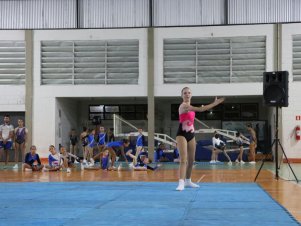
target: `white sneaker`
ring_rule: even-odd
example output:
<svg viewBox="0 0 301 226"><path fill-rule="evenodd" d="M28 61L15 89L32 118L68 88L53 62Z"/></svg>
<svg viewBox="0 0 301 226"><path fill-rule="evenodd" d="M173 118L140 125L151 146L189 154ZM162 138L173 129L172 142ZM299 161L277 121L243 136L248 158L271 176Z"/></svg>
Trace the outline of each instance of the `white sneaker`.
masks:
<svg viewBox="0 0 301 226"><path fill-rule="evenodd" d="M109 170L113 170L114 171L118 169L114 166L113 166L109 168Z"/></svg>
<svg viewBox="0 0 301 226"><path fill-rule="evenodd" d="M74 164L78 164L79 163L75 158L74 163Z"/></svg>
<svg viewBox="0 0 301 226"><path fill-rule="evenodd" d="M217 162L214 160L212 160L208 163L213 164Z"/></svg>
<svg viewBox="0 0 301 226"><path fill-rule="evenodd" d="M256 162L254 161L252 161L248 163L252 164L256 164Z"/></svg>
<svg viewBox="0 0 301 226"><path fill-rule="evenodd" d="M87 164L87 160L85 158L83 161L83 164Z"/></svg>
<svg viewBox="0 0 301 226"><path fill-rule="evenodd" d="M175 189L178 191L183 191L185 186L184 180L182 179L180 179L179 182L179 184L177 188Z"/></svg>
<svg viewBox="0 0 301 226"><path fill-rule="evenodd" d="M194 188L198 188L201 187L197 184L192 182L191 179L185 179L185 180L184 186L187 187Z"/></svg>
<svg viewBox="0 0 301 226"><path fill-rule="evenodd" d="M216 163L219 163L221 161L216 160Z"/></svg>
<svg viewBox="0 0 301 226"><path fill-rule="evenodd" d="M241 159L240 164L244 164L246 163L242 160Z"/></svg>
<svg viewBox="0 0 301 226"><path fill-rule="evenodd" d="M228 165L232 165L232 162L230 161L229 160Z"/></svg>
<svg viewBox="0 0 301 226"><path fill-rule="evenodd" d="M67 168L66 172L69 173L71 172L70 168Z"/></svg>
<svg viewBox="0 0 301 226"><path fill-rule="evenodd" d="M239 160L237 159L236 158L235 163L239 163Z"/></svg>
<svg viewBox="0 0 301 226"><path fill-rule="evenodd" d="M13 169L18 169L18 164L15 164L13 167Z"/></svg>

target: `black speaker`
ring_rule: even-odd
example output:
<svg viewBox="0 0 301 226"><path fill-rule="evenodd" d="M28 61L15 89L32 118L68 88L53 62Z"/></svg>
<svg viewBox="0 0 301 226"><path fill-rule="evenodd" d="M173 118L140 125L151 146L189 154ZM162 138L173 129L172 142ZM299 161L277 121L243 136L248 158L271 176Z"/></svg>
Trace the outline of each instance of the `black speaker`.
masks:
<svg viewBox="0 0 301 226"><path fill-rule="evenodd" d="M264 104L268 106L288 107L288 81L289 73L286 71L276 71L274 72L264 72L263 75L263 90Z"/></svg>

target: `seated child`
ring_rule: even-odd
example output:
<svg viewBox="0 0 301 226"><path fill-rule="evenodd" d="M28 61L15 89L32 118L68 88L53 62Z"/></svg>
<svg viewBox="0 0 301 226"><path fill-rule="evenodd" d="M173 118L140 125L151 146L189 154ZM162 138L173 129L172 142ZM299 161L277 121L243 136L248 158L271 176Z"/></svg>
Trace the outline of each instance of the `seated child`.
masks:
<svg viewBox="0 0 301 226"><path fill-rule="evenodd" d="M44 167L50 171L57 171L61 169L60 158L60 154L58 153L57 152L54 146L55 145L50 145L49 147L49 151L50 153L48 157L48 165L47 165Z"/></svg>
<svg viewBox="0 0 301 226"><path fill-rule="evenodd" d="M180 162L180 157L179 152L177 148L175 148L173 154L173 156L174 160L172 161L176 162Z"/></svg>
<svg viewBox="0 0 301 226"><path fill-rule="evenodd" d="M33 171L41 171L43 169L44 165L42 164L41 163L39 156L36 152L36 146L34 145L33 144L30 148L30 152L27 153L25 157L25 160L23 166L23 171L25 171L25 169L31 169Z"/></svg>
<svg viewBox="0 0 301 226"><path fill-rule="evenodd" d="M101 157L101 169L106 170L110 169L109 168L110 159L109 158L109 151L107 148L106 150L102 152Z"/></svg>
<svg viewBox="0 0 301 226"><path fill-rule="evenodd" d="M164 151L166 149L164 143L160 143L158 149L156 151L157 156L157 160L160 162L168 162L170 161L165 154Z"/></svg>

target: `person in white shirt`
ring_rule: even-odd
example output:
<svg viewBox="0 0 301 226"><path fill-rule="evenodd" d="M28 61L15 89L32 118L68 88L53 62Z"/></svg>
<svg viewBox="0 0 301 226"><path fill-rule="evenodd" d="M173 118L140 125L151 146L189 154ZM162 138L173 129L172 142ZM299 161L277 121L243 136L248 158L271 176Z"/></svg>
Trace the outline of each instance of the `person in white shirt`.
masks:
<svg viewBox="0 0 301 226"><path fill-rule="evenodd" d="M14 134L14 129L13 125L10 124L10 117L9 115L5 115L4 118L4 124L0 125L0 158L4 157L3 156L3 153L5 153L5 168L7 164L8 163L9 155L8 151L12 149L12 141Z"/></svg>
<svg viewBox="0 0 301 226"><path fill-rule="evenodd" d="M228 154L226 153L225 148L226 150L226 145L224 141L220 140L219 135L219 134L215 132L214 137L212 139L213 148L212 153L213 151L212 158L214 159L211 159L210 163L213 163L218 162L218 152L222 151L228 160L229 161L228 164L231 165L232 165L231 159L230 158Z"/></svg>

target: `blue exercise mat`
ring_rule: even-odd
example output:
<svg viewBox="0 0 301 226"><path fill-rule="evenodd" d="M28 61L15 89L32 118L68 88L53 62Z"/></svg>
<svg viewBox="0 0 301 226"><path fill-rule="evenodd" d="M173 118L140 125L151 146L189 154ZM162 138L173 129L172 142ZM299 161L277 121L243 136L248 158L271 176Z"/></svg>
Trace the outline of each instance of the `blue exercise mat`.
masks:
<svg viewBox="0 0 301 226"><path fill-rule="evenodd" d="M130 226L155 225L159 226L190 225L202 225L211 226L215 225L240 226L252 226L256 225L273 226L277 225L290 226L300 225L286 210L269 196L261 187L254 183L201 183L198 189L188 188L181 192L175 190L177 183L154 182L50 182L46 183L0 183L0 226L33 225L54 226L59 225L82 226L107 225Z"/></svg>

